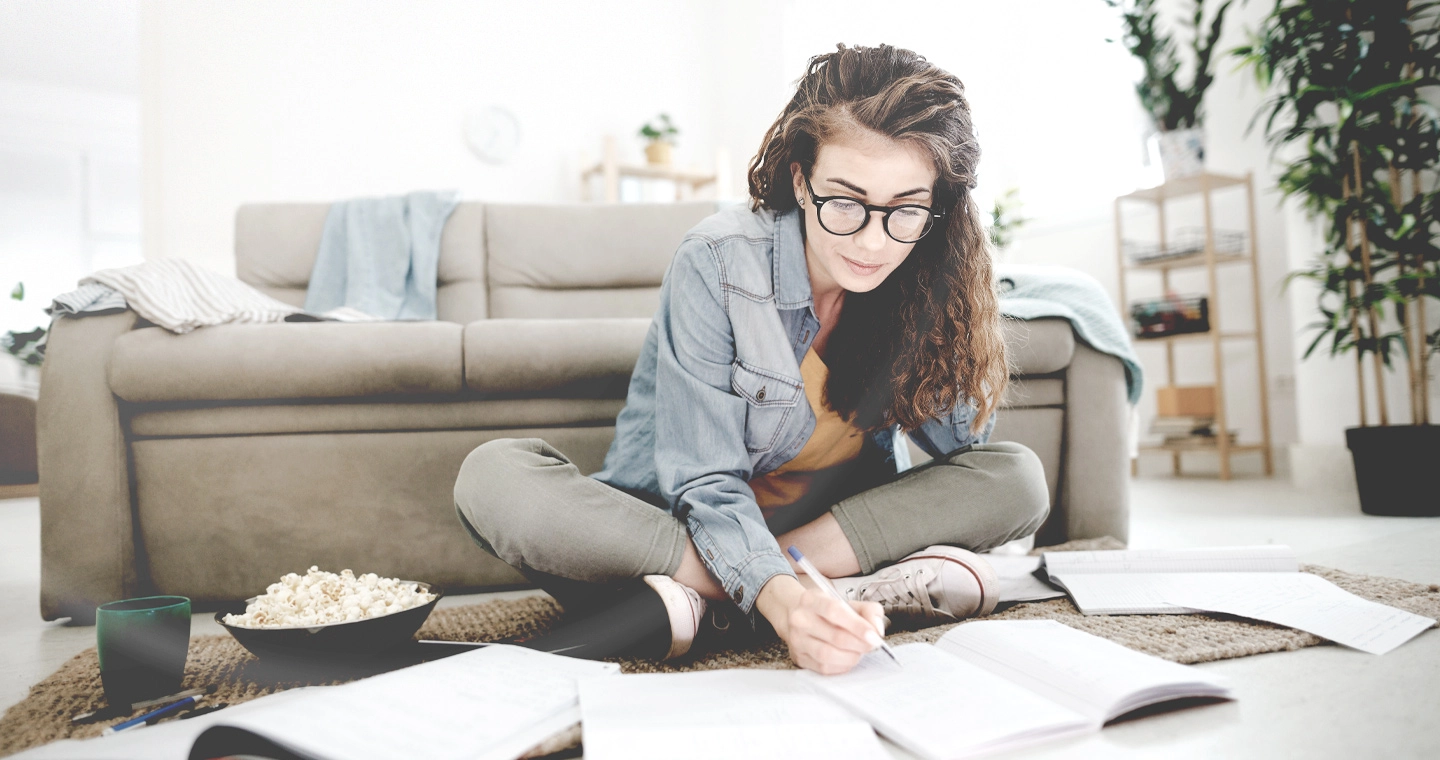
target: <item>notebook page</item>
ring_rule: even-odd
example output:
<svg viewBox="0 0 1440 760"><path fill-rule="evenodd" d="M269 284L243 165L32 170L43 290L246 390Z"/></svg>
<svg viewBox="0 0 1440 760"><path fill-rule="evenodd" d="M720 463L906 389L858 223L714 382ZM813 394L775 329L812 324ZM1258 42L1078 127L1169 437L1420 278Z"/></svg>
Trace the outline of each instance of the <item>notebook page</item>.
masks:
<svg viewBox="0 0 1440 760"><path fill-rule="evenodd" d="M899 670L878 660L865 660L846 674L828 676L801 670L800 676L871 722L883 736L926 759L957 758L1095 730L1100 724L1085 715L947 653L930 644L916 643L894 647L904 667Z"/></svg>
<svg viewBox="0 0 1440 760"><path fill-rule="evenodd" d="M1167 601L1167 594L1176 577L1188 577L1206 573L1158 573L1068 574L1051 577L1065 587L1077 608L1086 615L1148 614L1184 614L1198 612L1203 610L1175 605Z"/></svg>
<svg viewBox="0 0 1440 760"><path fill-rule="evenodd" d="M975 621L952 628L935 645L943 650L1101 722L1146 703L1187 696L1229 696L1218 676L1129 649L1109 640L1070 627L1053 620L1018 620L1014 621Z"/></svg>
<svg viewBox="0 0 1440 760"><path fill-rule="evenodd" d="M1044 565L1051 576L1085 573L1235 572L1298 572L1299 566L1295 553L1287 545L1254 545L1256 546L1057 552L1043 553Z"/></svg>
<svg viewBox="0 0 1440 760"><path fill-rule="evenodd" d="M577 704L579 680L618 674L618 665L575 659L508 645L494 645L339 686L323 687L306 699L287 702L284 709L251 712L221 723L249 730L316 757L399 760L420 757L436 760L513 757L512 746L518 742L526 748L547 738L549 733L531 738L537 725L549 723Z"/></svg>
<svg viewBox="0 0 1440 760"><path fill-rule="evenodd" d="M1279 574L1257 573L1195 574L1165 589L1165 599L1206 610L1233 614L1296 628L1372 654L1383 654L1399 646L1433 625L1435 620L1359 597L1312 573Z"/></svg>
<svg viewBox="0 0 1440 760"><path fill-rule="evenodd" d="M788 760L888 760L889 756L869 724L817 692L792 670L736 669L697 672L638 674L584 681L580 687L584 750L587 760L622 758L629 760L671 760L680 756L689 760L773 757Z"/></svg>

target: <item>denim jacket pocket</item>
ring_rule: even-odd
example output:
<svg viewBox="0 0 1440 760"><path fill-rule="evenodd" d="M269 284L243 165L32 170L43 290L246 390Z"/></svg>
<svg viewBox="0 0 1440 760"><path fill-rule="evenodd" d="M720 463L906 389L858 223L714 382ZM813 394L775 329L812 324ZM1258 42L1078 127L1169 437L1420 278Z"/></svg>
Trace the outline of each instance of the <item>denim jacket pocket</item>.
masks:
<svg viewBox="0 0 1440 760"><path fill-rule="evenodd" d="M779 434L803 393L803 385L801 381L770 370L763 369L738 359L732 364L731 387L748 402L745 429L745 444L748 452L755 454L770 450L775 444Z"/></svg>

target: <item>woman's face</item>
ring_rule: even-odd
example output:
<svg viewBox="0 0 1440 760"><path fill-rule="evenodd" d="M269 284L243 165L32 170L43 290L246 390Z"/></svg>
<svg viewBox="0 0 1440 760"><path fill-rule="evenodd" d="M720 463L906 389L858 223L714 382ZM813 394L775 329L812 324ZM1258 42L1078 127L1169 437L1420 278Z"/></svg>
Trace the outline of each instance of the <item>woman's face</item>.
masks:
<svg viewBox="0 0 1440 760"><path fill-rule="evenodd" d="M844 195L871 205L894 206L905 204L932 205L936 172L928 156L919 147L873 133L832 139L819 147L810 182L817 197ZM870 220L858 232L848 235L831 234L818 223L813 197L809 193L799 162L791 162L796 199L801 199L806 235L806 254L813 292L820 296L840 289L860 293L874 289L906 259L916 243L900 243L885 233L881 212L870 212Z"/></svg>

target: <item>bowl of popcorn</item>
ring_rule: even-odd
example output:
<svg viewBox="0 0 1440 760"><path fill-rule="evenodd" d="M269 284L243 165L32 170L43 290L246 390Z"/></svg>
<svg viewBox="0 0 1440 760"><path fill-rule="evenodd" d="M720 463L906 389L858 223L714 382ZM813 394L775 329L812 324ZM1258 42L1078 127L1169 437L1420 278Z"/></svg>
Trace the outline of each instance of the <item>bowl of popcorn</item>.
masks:
<svg viewBox="0 0 1440 760"><path fill-rule="evenodd" d="M265 594L247 599L244 613L217 613L215 618L244 647L259 657L312 657L318 655L350 657L369 657L405 644L423 624L443 594L426 583L381 577L371 572L356 576L349 568L336 575L312 566L305 575L289 573L267 587Z"/></svg>

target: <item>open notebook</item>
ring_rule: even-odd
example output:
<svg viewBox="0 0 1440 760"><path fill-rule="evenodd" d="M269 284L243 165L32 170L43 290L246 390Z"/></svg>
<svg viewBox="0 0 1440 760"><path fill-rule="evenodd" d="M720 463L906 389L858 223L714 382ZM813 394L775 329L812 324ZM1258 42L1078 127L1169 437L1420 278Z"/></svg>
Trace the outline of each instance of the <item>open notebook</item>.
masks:
<svg viewBox="0 0 1440 760"><path fill-rule="evenodd" d="M584 679L619 675L617 664L581 660L510 645L493 645L337 686L304 687L277 693L188 720L177 720L94 739L57 742L22 754L19 758L84 758L88 760L208 758L235 755L283 756L314 760L408 760L419 757L428 760L510 760L579 721L578 683Z"/></svg>
<svg viewBox="0 0 1440 760"><path fill-rule="evenodd" d="M1260 545L1255 546L1176 549L1049 552L1043 554L1043 565L1050 580L1067 591L1078 608L1086 615L1143 614L1183 614L1203 611L1167 602L1170 574L1259 572L1298 573L1299 565L1295 553L1285 545Z"/></svg>
<svg viewBox="0 0 1440 760"><path fill-rule="evenodd" d="M1199 669L1162 660L1050 620L1025 621L976 621L954 627L933 645L918 643L896 647L903 669L871 654L847 674L824 676L805 670L799 675L870 722L881 735L928 760L971 757L1099 730L1106 722L1141 707L1182 698L1230 698L1230 693L1217 676Z"/></svg>
<svg viewBox="0 0 1440 760"><path fill-rule="evenodd" d="M873 732L929 760L969 757L1098 730L1106 721L1143 706L1187 697L1228 698L1230 693L1211 673L1146 655L1051 620L1029 621L975 621L954 627L935 644L915 643L895 647L903 667L873 651L847 674L827 676L806 670L746 670L626 675L582 681L579 689L586 758L757 758L867 760L884 757Z"/></svg>

